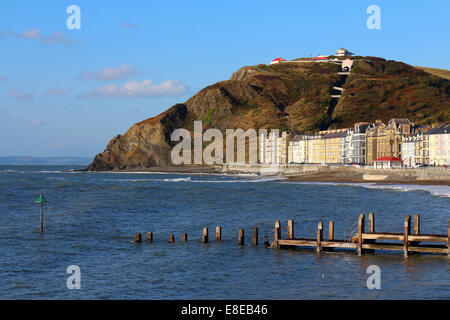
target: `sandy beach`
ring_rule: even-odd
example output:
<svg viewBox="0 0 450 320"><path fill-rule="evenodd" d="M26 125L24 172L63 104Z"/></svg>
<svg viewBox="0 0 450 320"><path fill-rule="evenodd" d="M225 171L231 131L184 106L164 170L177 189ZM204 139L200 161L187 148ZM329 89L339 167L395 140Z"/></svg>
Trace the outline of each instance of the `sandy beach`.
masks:
<svg viewBox="0 0 450 320"><path fill-rule="evenodd" d="M450 186L450 180L438 180L432 179L422 180L407 178L399 179L401 178L387 178L383 180L370 180L364 179L361 175L349 173L345 174L345 175L340 172L317 172L319 173L305 174L294 176L288 176L286 181L301 182L325 182L348 183L374 183L382 185L397 184L425 185L441 185Z"/></svg>

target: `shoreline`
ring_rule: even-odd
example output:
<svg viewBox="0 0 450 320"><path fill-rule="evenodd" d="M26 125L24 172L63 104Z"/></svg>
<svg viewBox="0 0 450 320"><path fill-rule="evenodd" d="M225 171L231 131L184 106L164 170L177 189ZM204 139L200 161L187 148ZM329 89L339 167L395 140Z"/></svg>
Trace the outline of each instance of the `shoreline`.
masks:
<svg viewBox="0 0 450 320"><path fill-rule="evenodd" d="M307 172L283 173L272 175L266 177L280 178L287 182L313 182L346 183L373 183L379 185L393 185L397 184L418 185L433 185L450 186L450 179L446 179L445 176L441 179L423 178L418 179L410 175L401 176L392 171L386 178L380 179L364 179L364 175L373 173L369 168L367 172L356 171L351 168L332 168L327 167L321 168L320 167L316 170ZM139 173L194 174L253 174L261 176L266 176L259 173L259 170L251 170L251 167L227 168L220 166L196 165L198 166L183 166L161 167L154 167L134 169L118 169L101 172L122 173ZM406 174L410 172L405 170Z"/></svg>
<svg viewBox="0 0 450 320"><path fill-rule="evenodd" d="M312 175L287 176L285 181L292 182L314 182L337 183L371 183L379 185L395 185L399 184L410 185L419 185L426 186L424 185L434 186L438 185L443 186L450 186L450 181L429 179L430 180L406 179L397 179L375 180L366 180L361 178L348 176L349 177L336 177L317 174Z"/></svg>

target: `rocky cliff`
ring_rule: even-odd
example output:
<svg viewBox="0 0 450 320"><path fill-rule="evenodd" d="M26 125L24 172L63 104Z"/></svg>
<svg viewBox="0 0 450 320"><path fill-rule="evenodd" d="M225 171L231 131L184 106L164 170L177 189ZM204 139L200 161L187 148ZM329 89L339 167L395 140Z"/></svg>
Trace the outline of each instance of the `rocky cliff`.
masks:
<svg viewBox="0 0 450 320"><path fill-rule="evenodd" d="M381 120L385 122L394 117L405 117L418 124L428 124L450 120L450 89L449 80L429 73L421 69L399 62L372 57L352 57L355 61L350 75L344 79L336 73L340 70L340 64L319 62L296 63L284 63L269 65L246 66L235 72L229 80L220 82L203 89L184 103L176 105L159 115L135 124L123 135L118 135L111 140L103 153L97 155L88 170L128 169L170 165L170 151L174 144L170 139L170 135L175 128L193 129L193 120L203 120L203 129L216 128L223 130L227 128L257 129L262 128L277 128L284 130L316 131L321 129L350 127L356 122ZM342 86L344 90L340 99L332 99L333 86Z"/></svg>

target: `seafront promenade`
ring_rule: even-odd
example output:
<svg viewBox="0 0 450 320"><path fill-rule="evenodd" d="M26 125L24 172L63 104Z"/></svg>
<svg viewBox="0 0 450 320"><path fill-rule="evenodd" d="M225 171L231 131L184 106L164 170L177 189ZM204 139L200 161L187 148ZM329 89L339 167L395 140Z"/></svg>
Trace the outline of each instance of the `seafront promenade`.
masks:
<svg viewBox="0 0 450 320"><path fill-rule="evenodd" d="M286 177L294 181L311 181L334 182L366 182L389 183L429 184L450 185L450 168L442 167L407 168L395 169L376 169L370 166L346 166L324 165L314 165L282 164L275 166L271 165L253 164L226 164L221 167L221 173L239 173L256 174Z"/></svg>

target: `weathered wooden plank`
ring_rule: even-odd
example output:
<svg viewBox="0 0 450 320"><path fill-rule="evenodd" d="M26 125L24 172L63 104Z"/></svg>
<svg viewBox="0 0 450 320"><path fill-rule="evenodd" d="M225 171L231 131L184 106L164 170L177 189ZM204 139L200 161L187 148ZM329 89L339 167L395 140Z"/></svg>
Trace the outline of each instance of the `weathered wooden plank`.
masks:
<svg viewBox="0 0 450 320"><path fill-rule="evenodd" d="M362 235L364 240L398 240L400 241L404 240L404 234L396 233L365 233ZM411 235L411 233L408 237L409 241L413 241L434 242L446 242L447 240L447 235L430 235L426 234L416 235Z"/></svg>
<svg viewBox="0 0 450 320"><path fill-rule="evenodd" d="M410 252L414 252L433 253L437 253L446 254L447 252L447 248L445 247L432 247L426 246L428 247L422 246L410 246L409 249Z"/></svg>
<svg viewBox="0 0 450 320"><path fill-rule="evenodd" d="M208 228L206 227L204 227L202 235L202 243L208 243Z"/></svg>
<svg viewBox="0 0 450 320"><path fill-rule="evenodd" d="M365 222L364 214L360 214L360 216L358 220L358 243L357 250L358 256L361 256L362 254L362 249L363 239L362 235L365 231L364 232Z"/></svg>
<svg viewBox="0 0 450 320"><path fill-rule="evenodd" d="M447 255L450 256L450 218L448 221L448 231L447 246Z"/></svg>
<svg viewBox="0 0 450 320"><path fill-rule="evenodd" d="M216 241L221 241L222 239L222 230L221 226L217 226L216 229Z"/></svg>
<svg viewBox="0 0 450 320"><path fill-rule="evenodd" d="M367 244L363 244L362 247L364 249L383 250L393 250L402 251L404 246L400 244L383 243L371 244L365 243Z"/></svg>
<svg viewBox="0 0 450 320"><path fill-rule="evenodd" d="M414 217L414 235L419 235L420 233L420 216L419 214L415 214Z"/></svg>
<svg viewBox="0 0 450 320"><path fill-rule="evenodd" d="M317 240L298 240L294 239L294 240L285 239L281 239L278 241L279 245L290 246L304 246L317 247Z"/></svg>
<svg viewBox="0 0 450 320"><path fill-rule="evenodd" d="M411 241L432 242L446 242L447 240L447 236L441 235L427 235L424 234L420 235L409 235L408 239Z"/></svg>
<svg viewBox="0 0 450 320"><path fill-rule="evenodd" d="M403 251L404 257L408 257L408 250L409 242L408 237L410 233L411 227L410 223L411 219L412 218L408 215L406 215L404 221L404 237L403 244L404 246Z"/></svg>
<svg viewBox="0 0 450 320"><path fill-rule="evenodd" d="M294 222L293 220L289 220L288 223L288 239L293 239L294 237Z"/></svg>
<svg viewBox="0 0 450 320"><path fill-rule="evenodd" d="M238 244L238 245L243 246L244 244L244 231L243 229L239 229Z"/></svg>
<svg viewBox="0 0 450 320"><path fill-rule="evenodd" d="M328 239L329 241L333 241L334 239L334 223L335 222L331 221L329 223L329 230Z"/></svg>
<svg viewBox="0 0 450 320"><path fill-rule="evenodd" d="M323 241L322 244L322 248L343 248L356 249L357 247L357 243L347 242L326 241L325 241Z"/></svg>
<svg viewBox="0 0 450 320"><path fill-rule="evenodd" d="M258 228L256 227L254 228L253 229L253 244L254 246L258 246L258 233L259 235Z"/></svg>
<svg viewBox="0 0 450 320"><path fill-rule="evenodd" d="M323 239L323 223L321 222L318 223L317 236L317 241L316 252L318 253L322 252L322 248L321 243Z"/></svg>
<svg viewBox="0 0 450 320"><path fill-rule="evenodd" d="M363 240L397 240L401 241L404 239L404 235L403 234L399 234L379 233L363 233L362 236Z"/></svg>
<svg viewBox="0 0 450 320"><path fill-rule="evenodd" d="M371 212L369 214L369 232L371 232L371 233L375 232L375 221L374 214L375 213Z"/></svg>
<svg viewBox="0 0 450 320"><path fill-rule="evenodd" d="M274 241L274 247L279 248L279 241L281 240L281 236L280 221L277 220L275 223L274 236L275 240Z"/></svg>

